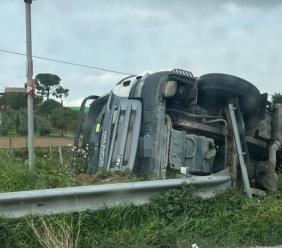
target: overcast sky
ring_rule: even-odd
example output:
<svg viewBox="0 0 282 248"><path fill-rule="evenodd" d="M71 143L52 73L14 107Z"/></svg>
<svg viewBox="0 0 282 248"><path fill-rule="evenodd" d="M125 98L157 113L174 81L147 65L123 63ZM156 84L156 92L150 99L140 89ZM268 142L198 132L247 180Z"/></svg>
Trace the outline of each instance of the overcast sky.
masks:
<svg viewBox="0 0 282 248"><path fill-rule="evenodd" d="M137 74L141 74L147 71L156 71L164 69L179 68L190 70L196 76L214 72L219 72L231 74L244 78L255 84L263 92L282 92L282 1L262 0L239 0L233 1L205 0L162 0L115 1L73 0L37 0L32 3L32 19L33 55L66 60L73 62ZM68 105L76 105L85 97L91 94L104 94L124 76L110 73L34 59L34 76L39 73L52 73L61 76L63 87L70 88L70 94L67 100ZM4 49L24 53L25 49L25 12L23 0L0 0L0 49ZM0 52L0 92L7 86L23 86L25 80L25 57Z"/></svg>

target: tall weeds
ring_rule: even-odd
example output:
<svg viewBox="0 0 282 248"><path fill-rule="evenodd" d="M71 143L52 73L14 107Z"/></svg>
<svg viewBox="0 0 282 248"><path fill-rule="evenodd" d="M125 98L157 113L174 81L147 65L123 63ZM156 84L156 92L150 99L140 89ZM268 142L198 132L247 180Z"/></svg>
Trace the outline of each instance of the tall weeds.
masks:
<svg viewBox="0 0 282 248"><path fill-rule="evenodd" d="M80 216L76 224L76 227L73 226L73 222L70 221L66 218L49 217L45 217L41 215L37 215L36 220L33 218L28 219L28 224L35 235L38 241L42 247L47 248L78 248L78 244L80 233L81 224L80 221Z"/></svg>

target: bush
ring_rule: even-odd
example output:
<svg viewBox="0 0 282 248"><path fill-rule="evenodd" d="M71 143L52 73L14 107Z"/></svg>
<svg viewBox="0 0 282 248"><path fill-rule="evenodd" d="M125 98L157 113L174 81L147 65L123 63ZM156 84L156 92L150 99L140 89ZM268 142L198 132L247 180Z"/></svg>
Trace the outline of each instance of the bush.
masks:
<svg viewBox="0 0 282 248"><path fill-rule="evenodd" d="M48 118L43 116L38 116L36 119L36 126L39 132L40 136L45 136L50 134L51 130L51 126L50 122Z"/></svg>
<svg viewBox="0 0 282 248"><path fill-rule="evenodd" d="M15 127L14 122L15 124L15 115L14 111L10 110L2 113L1 116L0 121L1 119L0 128L0 134L3 135L7 135L8 131L9 131Z"/></svg>
<svg viewBox="0 0 282 248"><path fill-rule="evenodd" d="M2 114L1 118L0 133L2 135L6 135L8 133L10 125L8 124L10 124L10 120L9 120L7 115L3 114Z"/></svg>
<svg viewBox="0 0 282 248"><path fill-rule="evenodd" d="M39 129L39 132L40 136L46 136L50 134L50 130L49 127L45 126L41 126Z"/></svg>
<svg viewBox="0 0 282 248"><path fill-rule="evenodd" d="M60 103L52 99L50 99L46 101L41 104L38 108L39 115L40 114L50 115L55 109L60 108L62 107Z"/></svg>
<svg viewBox="0 0 282 248"><path fill-rule="evenodd" d="M53 111L51 117L51 121L54 127L55 127L61 130L62 134L62 135L68 130L74 130L78 114L78 112L74 111L69 108L63 107L62 107Z"/></svg>
<svg viewBox="0 0 282 248"><path fill-rule="evenodd" d="M25 109L21 109L21 110L17 112L16 117L16 129L17 133L23 136L27 135L28 131L28 125L27 114L27 110Z"/></svg>

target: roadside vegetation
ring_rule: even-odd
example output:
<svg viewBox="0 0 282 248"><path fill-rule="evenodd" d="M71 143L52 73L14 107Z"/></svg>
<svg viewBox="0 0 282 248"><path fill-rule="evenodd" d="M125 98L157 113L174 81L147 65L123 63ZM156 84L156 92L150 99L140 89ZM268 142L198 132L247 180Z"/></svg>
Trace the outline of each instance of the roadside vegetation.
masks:
<svg viewBox="0 0 282 248"><path fill-rule="evenodd" d="M185 188L177 190L172 190L154 199L151 203L141 207L132 206L109 209L93 212L88 212L51 216L40 216L14 220L0 220L0 241L3 247L66 247L155 247L190 247L195 243L200 247L248 247L258 245L276 245L282 243L282 201L280 196L264 196L259 199L249 200L242 194L232 191L227 192L213 199L203 200L192 196L190 188Z"/></svg>
<svg viewBox="0 0 282 248"><path fill-rule="evenodd" d="M234 190L230 190L214 198L204 200L192 195L193 188L183 187L184 188L171 190L153 199L150 204L139 206L131 205L97 211L88 211L80 213L64 214L49 216L36 216L17 219L0 219L0 247L17 248L76 248L101 247L105 248L118 247L152 247L163 248L167 247L186 248L196 243L200 247L246 247L282 245L282 197L280 191L274 194L266 195L250 200L243 194ZM71 159L71 149L63 147L64 163L60 165L58 154L54 152L51 157L47 149L37 149L35 169L33 173L28 173L27 151L23 149L10 151L0 150L0 192L7 192L37 189L75 186L106 183L111 183L144 180L133 175L129 172L108 172L102 171L90 176L83 174L83 161L79 161L74 165ZM39 103L36 107L37 114L35 124L39 135L49 135L55 133L64 134L73 128L78 113L73 110L62 107L62 103L50 99ZM5 134L26 135L26 117L24 108L15 108L2 112L0 133ZM58 95L64 90L55 83L55 88L42 88L42 97L49 98L53 89ZM282 95L275 95L273 102L280 102ZM280 180L280 190L282 187L282 180Z"/></svg>
<svg viewBox="0 0 282 248"><path fill-rule="evenodd" d="M61 84L61 78L56 75L48 73L41 73L36 75L35 80L37 94L34 98L34 111L35 109L34 124L35 132L37 135L44 136L57 134L62 136L74 130L78 115L78 111L63 106L63 99L69 95L69 89L63 88ZM18 93L8 92L0 96L0 135L5 136L27 136L27 102L25 93ZM51 95L54 99L50 99Z"/></svg>
<svg viewBox="0 0 282 248"><path fill-rule="evenodd" d="M60 165L58 152L53 152L51 158L50 157L48 149L36 149L36 159L35 168L33 173L29 173L27 157L27 149L19 149L12 152L0 150L0 192L9 192L25 190L41 189L76 186L109 183L133 181L140 180L131 173L127 171L118 171L114 172L106 171L101 171L89 176L85 174L83 165L85 161L82 157L80 161L73 164L71 158L72 153L70 147L62 149L64 156L64 163Z"/></svg>
<svg viewBox="0 0 282 248"><path fill-rule="evenodd" d="M54 135L58 135L62 136L70 132L72 133L75 128L76 123L78 116L78 112L67 107L63 107L60 103L52 99L50 99L40 103L40 104L35 107L34 126L36 134L41 136ZM0 136L27 136L27 111L25 107L21 107L23 108L17 109L11 108L4 111L0 112L1 117L0 128Z"/></svg>
<svg viewBox="0 0 282 248"><path fill-rule="evenodd" d="M190 247L195 243L200 247L248 247L258 245L275 245L282 244L282 199L280 193L264 196L251 200L247 199L243 194L235 191L229 191L212 199L203 200L192 195L192 188L185 187L181 189L171 190L153 199L151 203L143 206L128 206L102 210L93 212L89 211L81 213L65 214L50 216L37 216L12 220L0 219L0 247L24 247L28 248L47 247L57 248L104 247ZM56 155L49 159L47 150L36 150L36 171L32 174L28 173L27 164L24 159L26 150L12 152L0 151L0 192L57 187L62 187L91 184L106 183L140 180L128 172L100 172L92 176L84 176L79 169L75 170L70 165L70 155L63 165L59 165Z"/></svg>

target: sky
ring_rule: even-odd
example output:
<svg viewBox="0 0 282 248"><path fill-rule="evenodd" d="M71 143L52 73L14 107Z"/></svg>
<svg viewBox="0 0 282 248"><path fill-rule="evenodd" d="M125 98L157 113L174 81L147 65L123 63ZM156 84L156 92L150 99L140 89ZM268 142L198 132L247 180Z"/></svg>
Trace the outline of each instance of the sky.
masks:
<svg viewBox="0 0 282 248"><path fill-rule="evenodd" d="M37 0L32 3L32 27L33 55L62 60L135 74L178 68L189 70L196 76L214 72L230 74L241 77L256 85L261 92L267 92L271 94L282 91L282 1L266 0L174 0L125 0L121 1L115 0L100 1L96 0ZM94 94L102 95L108 92L124 75L117 74L42 60L34 59L34 76L40 73L51 73L60 76L62 86L70 89L70 94L65 101L65 105L78 106L84 97ZM25 53L25 8L23 0L0 0L0 49ZM26 81L25 57L0 52L0 92L7 86L22 87Z"/></svg>

